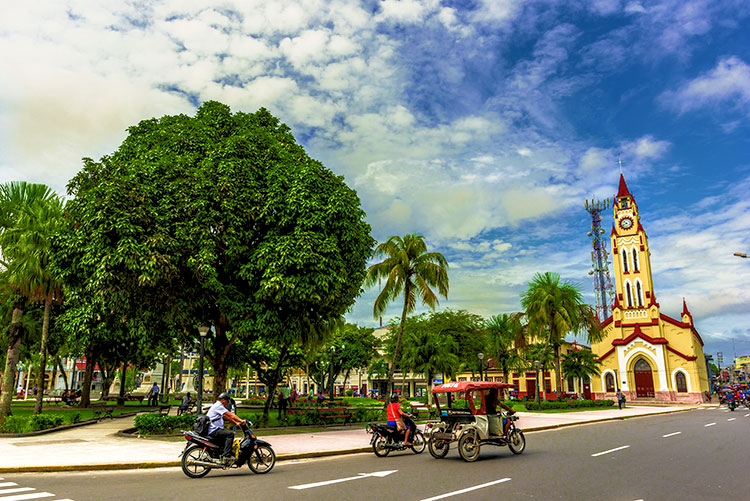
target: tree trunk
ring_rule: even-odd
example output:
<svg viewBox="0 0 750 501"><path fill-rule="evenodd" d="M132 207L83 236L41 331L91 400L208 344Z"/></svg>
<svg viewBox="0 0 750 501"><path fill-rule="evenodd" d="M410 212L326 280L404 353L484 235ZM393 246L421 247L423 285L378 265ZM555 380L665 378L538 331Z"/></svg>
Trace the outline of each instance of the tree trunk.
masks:
<svg viewBox="0 0 750 501"><path fill-rule="evenodd" d="M33 414L39 414L42 412L42 408L44 389L44 377L46 373L47 345L49 328L51 301L52 303L52 295L50 292L45 299L43 318L42 334L41 339L39 368L38 370L36 386L37 386L37 392L34 410Z"/></svg>
<svg viewBox="0 0 750 501"><path fill-rule="evenodd" d="M93 347L88 347L86 355L86 369L85 369L83 385L81 389L81 400L79 406L81 408L88 408L90 404L91 383L92 383L94 369L96 364L96 357L97 355Z"/></svg>
<svg viewBox="0 0 750 501"><path fill-rule="evenodd" d="M503 382L507 384L509 383L508 378L508 371L507 366L503 366ZM507 387L503 389L503 397L504 399L508 399L508 397L509 387Z"/></svg>
<svg viewBox="0 0 750 501"><path fill-rule="evenodd" d="M563 396L562 377L561 371L560 354L560 349L559 345L555 344L554 348L555 368L556 375L557 395L557 400L562 400Z"/></svg>
<svg viewBox="0 0 750 501"><path fill-rule="evenodd" d="M226 391L226 386L228 367L228 357L233 341L227 337L226 331L228 326L225 318L222 315L219 320L214 322L215 336L213 342L213 354L206 354L213 367L214 373L213 388L214 398L222 392Z"/></svg>
<svg viewBox="0 0 750 501"><path fill-rule="evenodd" d="M398 363L400 352L403 332L407 315L408 299L410 293L409 280L407 278L404 290L404 305L395 349L393 359L389 367L388 375L389 395L394 394L394 387L393 374L397 363ZM389 400L390 399L386 398L386 407Z"/></svg>
<svg viewBox="0 0 750 501"><path fill-rule="evenodd" d="M15 381L21 338L23 331L22 319L23 320L25 305L20 301L13 304L13 308L11 325L8 330L8 337L9 341L8 346L2 388L2 393L0 396L0 419L12 414L11 413L11 403L13 395L15 392Z"/></svg>
<svg viewBox="0 0 750 501"><path fill-rule="evenodd" d="M69 390L68 378L61 360L59 356L55 356L55 361L59 370L63 377L64 383L65 392L68 392Z"/></svg>
<svg viewBox="0 0 750 501"><path fill-rule="evenodd" d="M127 367L127 361L122 366L120 378L120 385L118 398L117 405L119 407L124 407L125 403L126 384L125 379L126 381Z"/></svg>
<svg viewBox="0 0 750 501"><path fill-rule="evenodd" d="M113 383L118 366L117 362L108 365L103 363L101 367L102 373L102 390L100 400L104 401L109 395L110 387Z"/></svg>
<svg viewBox="0 0 750 501"><path fill-rule="evenodd" d="M276 367L273 373L273 378L267 382L268 389L267 387L268 396L264 405L263 417L267 422L270 409L274 399L274 395L281 377L282 369L288 350L285 346L280 352Z"/></svg>
<svg viewBox="0 0 750 501"><path fill-rule="evenodd" d="M427 376L427 403L430 407L433 403L433 399L432 392L433 382L432 384L433 378L433 373L428 371Z"/></svg>

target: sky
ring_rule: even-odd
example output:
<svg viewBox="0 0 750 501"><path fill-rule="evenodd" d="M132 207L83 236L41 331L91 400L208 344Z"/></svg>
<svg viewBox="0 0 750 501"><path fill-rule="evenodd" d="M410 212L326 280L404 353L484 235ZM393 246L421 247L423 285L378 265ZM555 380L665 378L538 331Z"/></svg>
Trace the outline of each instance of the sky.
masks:
<svg viewBox="0 0 750 501"><path fill-rule="evenodd" d="M663 313L679 318L685 297L708 354L750 355L750 260L732 256L733 251L750 252L750 14L745 0L473 0L388 0L96 1L42 0L6 4L0 23L0 183L16 180L45 183L63 195L68 180L82 167L82 157L98 158L115 150L125 137L127 127L150 117L194 112L204 100L218 100L246 113L264 107L291 127L298 142L357 191L377 241L413 232L424 235L430 249L444 253L449 263L450 292L439 308L464 309L483 316L520 310L520 296L536 272L552 271L581 287L588 302L594 302L588 215L584 200L613 198L621 170L638 205L651 248L655 290ZM376 327L371 308L377 290L365 291L347 316L349 321ZM385 322L401 313L399 303L388 309ZM608 235L613 215L605 210L603 223Z"/></svg>

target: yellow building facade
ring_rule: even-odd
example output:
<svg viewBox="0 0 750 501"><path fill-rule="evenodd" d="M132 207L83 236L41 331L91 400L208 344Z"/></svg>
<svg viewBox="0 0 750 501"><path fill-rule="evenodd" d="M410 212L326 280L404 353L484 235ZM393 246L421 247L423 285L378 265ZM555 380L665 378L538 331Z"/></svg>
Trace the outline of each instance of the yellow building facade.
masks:
<svg viewBox="0 0 750 501"><path fill-rule="evenodd" d="M619 388L630 401L636 400L668 402L699 403L705 400L704 394L709 388L703 342L694 325L692 316L683 298L683 310L679 320L661 313L653 283L648 238L641 222L637 205L621 174L618 192L613 204L614 222L610 238L616 288L612 315L602 323L604 334L602 342L592 344L592 349L602 363L600 376L592 380L592 390L596 399L613 398Z"/></svg>

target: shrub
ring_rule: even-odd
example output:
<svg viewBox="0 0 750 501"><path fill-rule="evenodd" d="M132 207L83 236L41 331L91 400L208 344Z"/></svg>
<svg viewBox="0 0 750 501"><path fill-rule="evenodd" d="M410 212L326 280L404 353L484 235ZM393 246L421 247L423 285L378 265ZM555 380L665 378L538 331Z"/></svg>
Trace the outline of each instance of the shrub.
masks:
<svg viewBox="0 0 750 501"><path fill-rule="evenodd" d="M540 407L537 407L536 401L530 400L525 403L526 409L530 411L534 410L579 408L604 407L615 405L613 400L569 400L559 401L555 400L551 401L541 401Z"/></svg>
<svg viewBox="0 0 750 501"><path fill-rule="evenodd" d="M350 389L345 391L346 395L346 396L351 397L353 396L354 392L354 391Z"/></svg>
<svg viewBox="0 0 750 501"><path fill-rule="evenodd" d="M77 413L72 413L68 415L68 420L70 424L75 424L79 422L80 422L81 418L80 413L76 412Z"/></svg>
<svg viewBox="0 0 750 501"><path fill-rule="evenodd" d="M64 421L64 417L62 415L54 414L40 414L36 415L33 415L29 418L27 426L27 431L38 431L56 427L62 425Z"/></svg>
<svg viewBox="0 0 750 501"><path fill-rule="evenodd" d="M0 420L0 433L16 434L25 433L28 422L28 418L19 416L8 416L5 418Z"/></svg>
<svg viewBox="0 0 750 501"><path fill-rule="evenodd" d="M187 414L180 416L167 416L151 413L147 414L137 415L133 421L138 433L143 435L160 434L168 434L176 430L187 429L191 429L195 418L193 415Z"/></svg>

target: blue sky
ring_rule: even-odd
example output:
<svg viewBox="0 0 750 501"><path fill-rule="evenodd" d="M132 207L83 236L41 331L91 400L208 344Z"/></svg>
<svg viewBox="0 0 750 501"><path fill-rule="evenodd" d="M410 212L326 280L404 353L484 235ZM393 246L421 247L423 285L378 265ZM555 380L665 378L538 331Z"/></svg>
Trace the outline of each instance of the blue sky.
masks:
<svg viewBox="0 0 750 501"><path fill-rule="evenodd" d="M194 112L199 102L215 98L245 112L264 106L287 123L310 154L341 175L358 192L377 240L414 231L424 234L431 247L444 253L450 262L451 291L440 307L463 308L485 316L519 309L519 296L536 271L553 271L580 285L593 303L585 198L611 198L616 191L620 157L629 188L636 198L651 245L656 293L664 313L678 317L685 296L709 353L750 354L750 261L731 256L734 251L750 251L750 226L750 10L742 0L626 0L552 1L331 0L110 2L48 1L4 6L0 32L0 181L23 180L46 183L62 193L67 180L80 169L82 156L97 157L112 152L124 138L126 127L151 116ZM349 314L349 320L372 326L371 306L375 291L366 291Z"/></svg>

